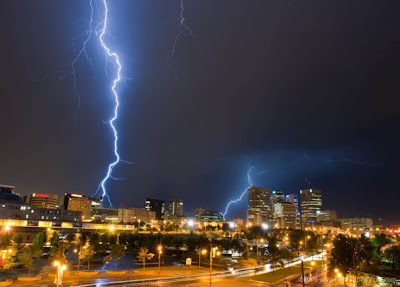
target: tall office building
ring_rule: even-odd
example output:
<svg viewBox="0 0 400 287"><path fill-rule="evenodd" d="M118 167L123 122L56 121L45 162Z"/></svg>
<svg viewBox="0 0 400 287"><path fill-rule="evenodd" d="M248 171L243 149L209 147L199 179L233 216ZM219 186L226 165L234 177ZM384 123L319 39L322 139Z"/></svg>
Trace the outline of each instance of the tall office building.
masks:
<svg viewBox="0 0 400 287"><path fill-rule="evenodd" d="M293 228L293 229L297 228L297 211L296 206L294 203L282 202L283 203L279 203L275 204L275 221L279 228Z"/></svg>
<svg viewBox="0 0 400 287"><path fill-rule="evenodd" d="M296 208L296 228L300 228L301 227L300 216L299 199L299 198L298 194L293 194L293 193L291 194L287 194L285 197L285 202L291 203L295 204Z"/></svg>
<svg viewBox="0 0 400 287"><path fill-rule="evenodd" d="M33 207L49 209L54 209L58 208L58 195L54 194L40 193L32 193L28 198L28 203Z"/></svg>
<svg viewBox="0 0 400 287"><path fill-rule="evenodd" d="M302 225L303 227L313 225L317 222L317 218L318 214L321 210L322 206L322 193L320 189L301 189L300 192L300 206Z"/></svg>
<svg viewBox="0 0 400 287"><path fill-rule="evenodd" d="M283 192L284 191L272 191L270 195L270 205L271 211L274 215L275 211L275 206L277 203L281 203L285 202L285 196Z"/></svg>
<svg viewBox="0 0 400 287"><path fill-rule="evenodd" d="M248 188L248 202L247 219L247 223L250 223L254 225L261 225L265 223L271 224L271 218L272 220L270 205L270 194L268 188L251 186L253 187Z"/></svg>
<svg viewBox="0 0 400 287"><path fill-rule="evenodd" d="M156 214L156 219L160 221L163 221L165 217L164 218L165 208L165 201L163 200L149 198L145 198L145 209L152 211L154 211Z"/></svg>
<svg viewBox="0 0 400 287"><path fill-rule="evenodd" d="M177 199L173 199L169 201L169 215L172 216L183 216L183 200Z"/></svg>

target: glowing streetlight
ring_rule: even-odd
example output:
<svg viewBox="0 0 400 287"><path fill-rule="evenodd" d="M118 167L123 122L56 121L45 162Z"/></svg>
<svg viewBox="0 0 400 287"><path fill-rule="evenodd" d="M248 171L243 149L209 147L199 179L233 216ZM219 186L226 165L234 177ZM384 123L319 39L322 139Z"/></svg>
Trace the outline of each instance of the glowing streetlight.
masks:
<svg viewBox="0 0 400 287"><path fill-rule="evenodd" d="M4 226L4 231L8 232L9 230L10 232L11 228L9 225L5 225L7 226Z"/></svg>
<svg viewBox="0 0 400 287"><path fill-rule="evenodd" d="M206 249L202 249L200 253L200 248L199 250L199 268L201 265L201 255L205 255L207 252L207 250Z"/></svg>
<svg viewBox="0 0 400 287"><path fill-rule="evenodd" d="M115 230L115 226L113 225L109 225L111 226L108 226L109 231L113 232Z"/></svg>
<svg viewBox="0 0 400 287"><path fill-rule="evenodd" d="M57 282L55 282L57 286L58 287L61 285L62 285L62 279L64 270L66 270L67 266L65 264L61 264L59 261L55 261L53 265L57 267L57 272L55 280Z"/></svg>
<svg viewBox="0 0 400 287"><path fill-rule="evenodd" d="M162 252L162 248L163 250L162 245L158 245L157 249L158 251L159 257L158 255L159 263L159 273L160 275L161 261L161 255L163 251Z"/></svg>

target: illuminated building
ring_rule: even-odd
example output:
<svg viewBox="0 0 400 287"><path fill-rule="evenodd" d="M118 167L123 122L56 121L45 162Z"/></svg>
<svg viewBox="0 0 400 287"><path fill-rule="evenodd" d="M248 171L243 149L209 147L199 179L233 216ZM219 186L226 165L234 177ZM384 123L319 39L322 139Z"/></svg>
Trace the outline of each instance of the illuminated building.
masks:
<svg viewBox="0 0 400 287"><path fill-rule="evenodd" d="M32 193L28 198L28 203L33 207L49 209L54 209L58 208L58 195L54 194L40 193Z"/></svg>
<svg viewBox="0 0 400 287"><path fill-rule="evenodd" d="M373 226L373 220L370 218L361 218L355 217L357 218L346 218L340 219L341 223L341 228L344 230L348 230L349 228L352 232L352 230L356 230L358 232L361 228L362 230L371 229Z"/></svg>
<svg viewBox="0 0 400 287"><path fill-rule="evenodd" d="M97 207L93 208L92 206L91 211L91 221L96 222L116 223L120 222L119 221L118 213L118 209L110 208L99 208Z"/></svg>
<svg viewBox="0 0 400 287"><path fill-rule="evenodd" d="M247 223L251 223L251 224L260 226L264 223L270 224L272 219L270 204L270 196L268 188L251 186L253 187L248 188L248 202L247 219Z"/></svg>
<svg viewBox="0 0 400 287"><path fill-rule="evenodd" d="M163 221L165 217L164 218L165 208L165 201L163 200L149 198L145 198L145 209L149 210L150 211L154 211L156 214L156 219L160 221Z"/></svg>
<svg viewBox="0 0 400 287"><path fill-rule="evenodd" d="M317 212L317 222L324 222L333 221L337 221L337 219L338 219L336 210L323 210L319 212Z"/></svg>
<svg viewBox="0 0 400 287"><path fill-rule="evenodd" d="M91 208L93 199L83 195L77 194L73 194L65 193L62 207L64 210L73 211L78 211L82 212L82 221L90 221L91 219Z"/></svg>
<svg viewBox="0 0 400 287"><path fill-rule="evenodd" d="M220 212L213 210L204 210L200 215L200 221L205 222L220 222L224 221L223 214Z"/></svg>
<svg viewBox="0 0 400 287"><path fill-rule="evenodd" d="M175 199L173 199L169 201L169 207L168 205L169 211L169 215L172 216L183 216L183 200Z"/></svg>
<svg viewBox="0 0 400 287"><path fill-rule="evenodd" d="M304 189L300 191L300 206L302 225L303 227L313 225L317 222L317 214L321 211L322 205L322 194L320 189Z"/></svg>
<svg viewBox="0 0 400 287"><path fill-rule="evenodd" d="M156 220L156 213L155 211L151 211L144 208L119 208L118 211L118 222L129 223L133 223L137 221L148 223L150 223Z"/></svg>
<svg viewBox="0 0 400 287"><path fill-rule="evenodd" d="M275 206L275 223L277 223L280 229L281 228L286 228L286 227L295 229L296 227L297 229L297 209L295 204L293 203L283 202L281 203L276 203Z"/></svg>

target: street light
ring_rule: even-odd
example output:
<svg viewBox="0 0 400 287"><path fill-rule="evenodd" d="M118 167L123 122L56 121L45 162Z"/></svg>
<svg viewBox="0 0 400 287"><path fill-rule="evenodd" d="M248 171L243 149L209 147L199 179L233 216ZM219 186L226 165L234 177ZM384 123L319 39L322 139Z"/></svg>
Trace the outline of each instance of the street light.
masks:
<svg viewBox="0 0 400 287"><path fill-rule="evenodd" d="M157 249L158 249L159 257L158 255L159 263L159 274L160 276L161 261L162 247L160 244Z"/></svg>
<svg viewBox="0 0 400 287"><path fill-rule="evenodd" d="M258 259L259 253L259 240L257 236L256 245L256 255L257 265L259 262L259 257ZM260 240L261 244L262 242L263 244L264 240L262 237Z"/></svg>
<svg viewBox="0 0 400 287"><path fill-rule="evenodd" d="M201 267L201 255L205 255L207 252L207 250L205 249L201 250L201 253L199 248L199 267Z"/></svg>
<svg viewBox="0 0 400 287"><path fill-rule="evenodd" d="M57 267L57 273L54 284L55 282L57 286L58 287L63 284L62 283L63 271L66 270L67 266L65 264L61 264L59 261L55 261L53 265Z"/></svg>
<svg viewBox="0 0 400 287"><path fill-rule="evenodd" d="M7 226L4 226L4 230L7 232L11 230L11 227L9 225L5 225Z"/></svg>

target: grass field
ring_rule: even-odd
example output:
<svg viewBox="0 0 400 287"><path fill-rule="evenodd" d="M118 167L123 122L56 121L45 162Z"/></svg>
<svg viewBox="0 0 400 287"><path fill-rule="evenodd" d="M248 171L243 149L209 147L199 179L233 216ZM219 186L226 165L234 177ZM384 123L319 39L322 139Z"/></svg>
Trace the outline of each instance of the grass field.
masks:
<svg viewBox="0 0 400 287"><path fill-rule="evenodd" d="M299 275L300 277L301 271L301 266L302 265L298 264L296 265L276 270L272 272L267 273L258 275L254 277L254 280L259 281L261 281L271 283L282 280L290 276ZM305 262L304 265L304 270L305 272L309 272L312 268L316 268L321 266L322 265L322 261L315 261L315 265L313 266L312 267L311 262Z"/></svg>

